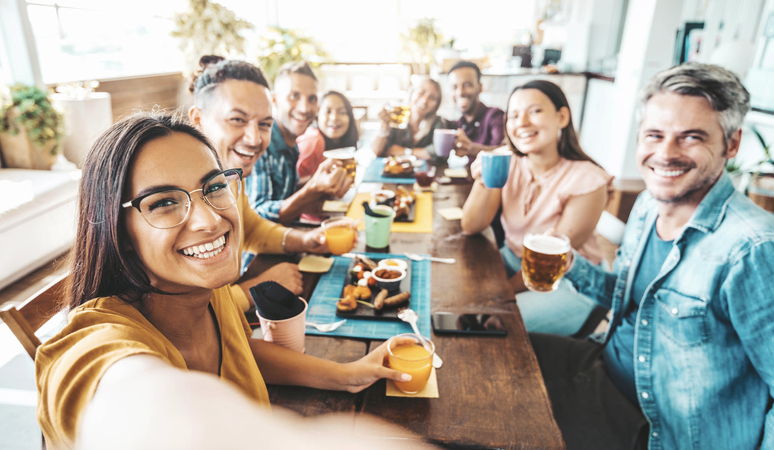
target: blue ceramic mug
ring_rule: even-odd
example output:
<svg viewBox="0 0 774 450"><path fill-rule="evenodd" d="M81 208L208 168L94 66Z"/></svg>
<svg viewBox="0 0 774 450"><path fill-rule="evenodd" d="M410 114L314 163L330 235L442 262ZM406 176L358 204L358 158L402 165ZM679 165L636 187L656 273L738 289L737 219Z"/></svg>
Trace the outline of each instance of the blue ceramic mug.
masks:
<svg viewBox="0 0 774 450"><path fill-rule="evenodd" d="M491 189L504 187L508 178L512 153L509 149L498 149L490 152L481 152L481 177L483 182L486 187Z"/></svg>

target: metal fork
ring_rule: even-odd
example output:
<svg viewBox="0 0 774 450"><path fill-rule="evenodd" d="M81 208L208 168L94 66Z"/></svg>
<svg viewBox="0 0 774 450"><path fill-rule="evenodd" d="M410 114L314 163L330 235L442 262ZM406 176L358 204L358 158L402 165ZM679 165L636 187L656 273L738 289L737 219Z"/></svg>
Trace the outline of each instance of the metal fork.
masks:
<svg viewBox="0 0 774 450"><path fill-rule="evenodd" d="M415 253L405 252L405 256L414 261L418 261L427 260L435 262L445 263L448 264L453 264L457 262L454 258L443 258L428 256L423 256Z"/></svg>
<svg viewBox="0 0 774 450"><path fill-rule="evenodd" d="M306 326L310 326L315 328L321 332L330 332L335 330L341 326L346 322L346 319L336 322L324 324L320 324L308 322L305 323Z"/></svg>

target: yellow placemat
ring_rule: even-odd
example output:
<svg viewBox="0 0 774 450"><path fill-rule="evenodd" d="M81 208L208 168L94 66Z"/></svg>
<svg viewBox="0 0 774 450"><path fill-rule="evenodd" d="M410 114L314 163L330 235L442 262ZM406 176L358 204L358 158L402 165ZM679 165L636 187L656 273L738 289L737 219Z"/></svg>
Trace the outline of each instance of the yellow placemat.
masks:
<svg viewBox="0 0 774 450"><path fill-rule="evenodd" d="M329 271L334 261L332 258L321 257L321 256L308 255L303 257L298 264L299 271L313 273L325 273Z"/></svg>
<svg viewBox="0 0 774 450"><path fill-rule="evenodd" d="M439 398L438 386L435 367L433 368L427 384L423 390L415 394L407 394L401 391L397 388L392 380L386 380L386 396L395 397L406 397L429 398Z"/></svg>
<svg viewBox="0 0 774 450"><path fill-rule="evenodd" d="M415 218L414 222L393 222L390 232L417 233L432 233L433 229L433 201L431 192L417 193L415 209ZM364 215L363 202L370 201L370 193L358 193L354 199L346 216L356 220L361 219ZM364 221L358 226L358 230L364 230L365 226Z"/></svg>

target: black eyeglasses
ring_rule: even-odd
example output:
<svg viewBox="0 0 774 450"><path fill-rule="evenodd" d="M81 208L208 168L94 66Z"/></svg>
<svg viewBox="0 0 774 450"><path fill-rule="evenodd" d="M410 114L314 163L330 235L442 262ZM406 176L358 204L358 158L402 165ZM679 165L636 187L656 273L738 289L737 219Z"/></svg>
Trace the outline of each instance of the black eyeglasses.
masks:
<svg viewBox="0 0 774 450"><path fill-rule="evenodd" d="M241 190L242 169L229 169L213 175L203 184L202 188L190 192L177 188L167 188L145 194L121 205L124 208L135 207L142 215L145 220L152 226L159 229L166 229L173 228L185 222L190 212L191 194L201 191L203 200L216 210L224 210L234 205L239 197Z"/></svg>

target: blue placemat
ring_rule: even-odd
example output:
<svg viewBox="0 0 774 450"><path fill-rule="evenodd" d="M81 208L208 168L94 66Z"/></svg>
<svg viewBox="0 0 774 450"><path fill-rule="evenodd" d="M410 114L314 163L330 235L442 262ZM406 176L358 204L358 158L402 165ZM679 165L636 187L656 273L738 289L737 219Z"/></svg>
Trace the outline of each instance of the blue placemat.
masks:
<svg viewBox="0 0 774 450"><path fill-rule="evenodd" d="M349 278L348 271L351 259L332 255L334 262L330 270L321 277L310 300L307 315L307 321L317 323L329 323L343 319L336 315L336 301L330 299L340 297L344 285ZM386 339L399 334L413 332L409 324L401 321L385 321L348 318L346 323L333 332L323 333L311 327L307 327L306 334L315 335L350 337L372 339ZM431 263L427 261L411 261L411 308L415 310L419 317L417 324L421 335L430 336L430 327ZM405 255L378 253L364 253L366 257L379 259L388 258L401 258L405 259Z"/></svg>
<svg viewBox="0 0 774 450"><path fill-rule="evenodd" d="M385 183L400 184L415 184L415 177L387 177L383 176L383 172L386 158L377 158L367 167L363 182ZM422 160L422 165L415 168L415 170L422 171L427 170L427 162Z"/></svg>

